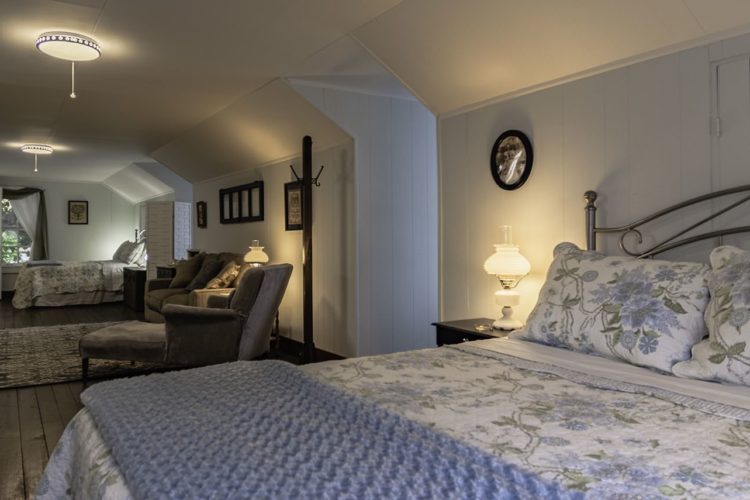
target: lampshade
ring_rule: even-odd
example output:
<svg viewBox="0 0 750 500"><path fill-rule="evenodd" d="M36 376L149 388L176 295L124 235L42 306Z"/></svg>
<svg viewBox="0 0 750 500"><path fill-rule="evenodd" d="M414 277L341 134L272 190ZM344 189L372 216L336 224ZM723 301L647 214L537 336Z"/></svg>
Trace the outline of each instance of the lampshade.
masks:
<svg viewBox="0 0 750 500"><path fill-rule="evenodd" d="M497 276L504 288L512 288L526 275L530 272L531 267L529 262L524 256L520 254L518 246L512 244L511 231L511 226L501 226L501 234L503 243L494 245L495 251L484 263L484 270L489 274Z"/></svg>
<svg viewBox="0 0 750 500"><path fill-rule="evenodd" d="M266 263L269 261L269 257L263 250L264 247L260 246L259 240L253 240L250 247L249 246L250 251L246 253L244 257L244 261L256 265L261 265Z"/></svg>
<svg viewBox="0 0 750 500"><path fill-rule="evenodd" d="M44 53L53 57L73 62L88 61L99 58L101 54L101 49L96 41L83 35L67 32L47 32L42 34L37 38L36 43L37 49Z"/></svg>
<svg viewBox="0 0 750 500"><path fill-rule="evenodd" d="M488 258L484 264L484 268L487 273L493 275L516 276L522 277L528 274L530 270L530 263L524 256L520 254L518 247L495 244L495 253Z"/></svg>

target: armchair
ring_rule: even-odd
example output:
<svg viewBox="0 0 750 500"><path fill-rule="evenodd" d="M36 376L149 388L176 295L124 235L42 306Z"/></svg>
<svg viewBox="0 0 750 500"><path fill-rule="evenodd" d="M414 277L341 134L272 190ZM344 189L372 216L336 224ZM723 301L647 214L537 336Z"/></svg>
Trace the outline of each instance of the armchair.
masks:
<svg viewBox="0 0 750 500"><path fill-rule="evenodd" d="M169 304L162 311L166 324L139 322L129 322L108 327L91 333L80 339L79 348L82 360L83 380L87 380L89 359L94 358L133 361L154 361L183 366L199 366L238 360L249 360L259 357L268 351L274 318L282 300L292 272L292 264L281 264L252 269L245 273L236 289L228 297L216 296L208 299L209 305L218 307L200 307Z"/></svg>

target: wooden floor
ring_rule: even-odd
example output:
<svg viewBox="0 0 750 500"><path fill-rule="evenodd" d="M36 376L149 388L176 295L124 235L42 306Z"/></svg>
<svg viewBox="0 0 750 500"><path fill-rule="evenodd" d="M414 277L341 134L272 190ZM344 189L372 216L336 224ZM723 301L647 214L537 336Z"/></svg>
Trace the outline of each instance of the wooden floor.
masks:
<svg viewBox="0 0 750 500"><path fill-rule="evenodd" d="M68 422L81 407L79 396L82 389L81 382L75 382L16 389L0 389L0 500L30 498L43 471L49 456ZM136 313L128 309L121 303L90 306L74 306L55 308L35 308L18 311L11 306L9 299L0 300L0 329L66 324L142 319L142 313Z"/></svg>

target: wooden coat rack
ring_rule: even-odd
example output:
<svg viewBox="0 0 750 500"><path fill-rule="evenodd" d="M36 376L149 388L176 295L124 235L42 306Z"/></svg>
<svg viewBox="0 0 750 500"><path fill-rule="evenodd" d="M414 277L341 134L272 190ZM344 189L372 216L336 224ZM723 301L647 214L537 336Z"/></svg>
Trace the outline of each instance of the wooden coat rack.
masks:
<svg viewBox="0 0 750 500"><path fill-rule="evenodd" d="M313 186L320 186L319 178L325 166L321 166L316 177L312 176L312 137L304 136L302 143L302 177L298 176L292 165L290 167L297 181L302 183L302 208L303 230L303 339L304 343L302 357L304 363L315 362L315 350L313 328L313 242L312 235L313 227L312 190Z"/></svg>

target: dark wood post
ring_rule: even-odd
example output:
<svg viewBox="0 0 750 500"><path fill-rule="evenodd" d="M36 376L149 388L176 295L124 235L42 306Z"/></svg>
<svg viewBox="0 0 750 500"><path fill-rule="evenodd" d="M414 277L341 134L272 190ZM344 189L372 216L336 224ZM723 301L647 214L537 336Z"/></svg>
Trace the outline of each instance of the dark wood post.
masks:
<svg viewBox="0 0 750 500"><path fill-rule="evenodd" d="M312 189L313 185L312 166L312 140L310 136L304 136L302 145L303 181L303 263L303 338L304 342L303 361L307 363L315 361L315 350L313 332L313 245L312 241L313 229L313 218Z"/></svg>

